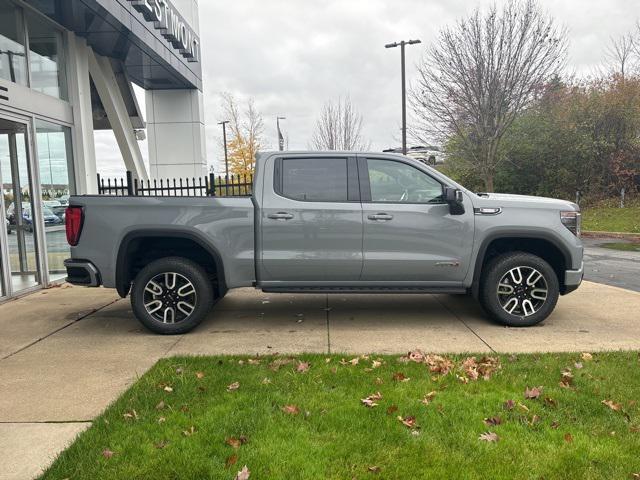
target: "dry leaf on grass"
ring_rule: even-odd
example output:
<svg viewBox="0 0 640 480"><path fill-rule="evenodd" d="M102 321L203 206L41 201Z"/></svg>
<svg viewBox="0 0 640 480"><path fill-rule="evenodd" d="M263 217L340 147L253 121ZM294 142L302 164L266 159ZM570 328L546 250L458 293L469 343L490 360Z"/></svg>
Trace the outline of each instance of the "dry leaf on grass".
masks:
<svg viewBox="0 0 640 480"><path fill-rule="evenodd" d="M299 408L295 405L286 405L281 408L281 409L285 414L294 415L298 415L300 412Z"/></svg>
<svg viewBox="0 0 640 480"><path fill-rule="evenodd" d="M527 399L537 399L541 395L543 388L542 386L538 387L534 387L530 389L528 388L525 389L524 398Z"/></svg>
<svg viewBox="0 0 640 480"><path fill-rule="evenodd" d="M238 460L238 458L237 454L234 453L226 459L225 464L225 468L227 468L227 469L236 464Z"/></svg>
<svg viewBox="0 0 640 480"><path fill-rule="evenodd" d="M494 426L502 424L502 420L499 416L495 416L493 417L486 418L485 417L484 422L487 426Z"/></svg>
<svg viewBox="0 0 640 480"><path fill-rule="evenodd" d="M416 422L416 418L413 416L401 417L403 416L398 416L397 419L404 425L408 428L413 429L418 428Z"/></svg>
<svg viewBox="0 0 640 480"><path fill-rule="evenodd" d="M499 436L494 432L485 432L480 435L478 439L481 441L490 442L498 442L499 440Z"/></svg>
<svg viewBox="0 0 640 480"><path fill-rule="evenodd" d="M168 441L164 440L161 441L156 443L155 442L154 447L157 449L163 449L167 447L169 443Z"/></svg>
<svg viewBox="0 0 640 480"><path fill-rule="evenodd" d="M396 405L392 405L388 407L386 413L388 414L386 415L391 415L397 412L398 408Z"/></svg>
<svg viewBox="0 0 640 480"><path fill-rule="evenodd" d="M382 365L382 361L373 360L372 363L372 368L378 368Z"/></svg>
<svg viewBox="0 0 640 480"><path fill-rule="evenodd" d="M393 380L397 382L407 382L411 379L410 378L405 376L402 372L397 372L393 374L392 379Z"/></svg>
<svg viewBox="0 0 640 480"><path fill-rule="evenodd" d="M593 358L592 354L586 352L581 354L581 359L584 361L591 361Z"/></svg>
<svg viewBox="0 0 640 480"><path fill-rule="evenodd" d="M156 410L163 410L166 406L164 401L160 401L156 406Z"/></svg>
<svg viewBox="0 0 640 480"><path fill-rule="evenodd" d="M516 404L514 400L510 399L503 403L503 409L508 410L512 410L515 406Z"/></svg>
<svg viewBox="0 0 640 480"><path fill-rule="evenodd" d="M247 466L245 465L237 474L235 478L235 480L249 480L250 476L250 472Z"/></svg>
<svg viewBox="0 0 640 480"><path fill-rule="evenodd" d="M382 399L382 395L380 392L376 392L376 393L369 396L363 399L361 399L361 403L365 406L369 408L372 408L378 405L376 402Z"/></svg>
<svg viewBox="0 0 640 480"><path fill-rule="evenodd" d="M561 379L559 385L560 387L569 389L572 388L573 382L573 375L571 371L567 369L568 370L564 370L561 374Z"/></svg>
<svg viewBox="0 0 640 480"><path fill-rule="evenodd" d="M187 437L189 437L195 434L196 430L195 426L191 426L190 428L182 432L183 435Z"/></svg>
<svg viewBox="0 0 640 480"><path fill-rule="evenodd" d="M205 377L205 376L204 372L196 372L196 374L195 374L198 379L201 379Z"/></svg>
<svg viewBox="0 0 640 480"><path fill-rule="evenodd" d="M241 436L239 437L229 437L225 439L225 443L235 449L241 448L240 447L245 444L249 442L246 436Z"/></svg>
<svg viewBox="0 0 640 480"><path fill-rule="evenodd" d="M227 386L227 392L231 392L239 390L240 384L239 382L235 382Z"/></svg>
<svg viewBox="0 0 640 480"><path fill-rule="evenodd" d="M446 375L453 369L454 365L452 361L445 357L438 355L434 355L433 354L425 356L425 361L431 373L436 373L442 375Z"/></svg>
<svg viewBox="0 0 640 480"><path fill-rule="evenodd" d="M137 421L138 419L138 415L135 409L132 410L123 414L123 417L126 419L133 419Z"/></svg>
<svg viewBox="0 0 640 480"><path fill-rule="evenodd" d="M113 457L115 453L109 449L104 449L102 452L102 456L107 459L109 459Z"/></svg>
<svg viewBox="0 0 640 480"><path fill-rule="evenodd" d="M428 405L432 402L435 397L437 393L438 392L432 391L425 395L421 401L424 405Z"/></svg>
<svg viewBox="0 0 640 480"><path fill-rule="evenodd" d="M310 367L310 364L307 362L299 362L296 368L296 371L299 373L304 373L308 371Z"/></svg>
<svg viewBox="0 0 640 480"><path fill-rule="evenodd" d="M564 441L568 443L574 442L573 441L573 435L572 437L571 433L565 433L564 436Z"/></svg>
<svg viewBox="0 0 640 480"><path fill-rule="evenodd" d="M615 411L620 411L622 408L622 404L614 402L613 400L603 400L601 403L606 406Z"/></svg>
<svg viewBox="0 0 640 480"><path fill-rule="evenodd" d="M167 385L168 386L164 386L163 390L168 393L172 393L173 392L173 388L172 387Z"/></svg>
<svg viewBox="0 0 640 480"><path fill-rule="evenodd" d="M366 469L370 472L373 473L379 473L381 470L382 469L378 466L370 466Z"/></svg>

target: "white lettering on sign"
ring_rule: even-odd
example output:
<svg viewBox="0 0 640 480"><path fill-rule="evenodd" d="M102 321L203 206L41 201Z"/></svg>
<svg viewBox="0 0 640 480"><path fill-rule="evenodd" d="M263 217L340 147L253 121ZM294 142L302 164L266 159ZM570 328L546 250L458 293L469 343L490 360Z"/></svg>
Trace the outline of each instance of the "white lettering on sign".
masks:
<svg viewBox="0 0 640 480"><path fill-rule="evenodd" d="M129 0L134 8L138 11L142 13L146 21L154 23L154 27L161 32L161 35L190 62L200 62L200 42L195 32L191 29L178 12L168 0Z"/></svg>

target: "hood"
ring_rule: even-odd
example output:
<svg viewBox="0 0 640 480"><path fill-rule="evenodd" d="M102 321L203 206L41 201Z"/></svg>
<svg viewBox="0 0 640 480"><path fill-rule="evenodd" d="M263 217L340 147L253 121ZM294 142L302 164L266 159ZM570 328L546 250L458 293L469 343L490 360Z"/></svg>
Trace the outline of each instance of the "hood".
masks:
<svg viewBox="0 0 640 480"><path fill-rule="evenodd" d="M578 205L570 201L545 197L510 194L490 193L474 198L475 203L481 206L494 206L499 207L510 206L530 208L556 208L560 210L570 210L579 211L580 209Z"/></svg>

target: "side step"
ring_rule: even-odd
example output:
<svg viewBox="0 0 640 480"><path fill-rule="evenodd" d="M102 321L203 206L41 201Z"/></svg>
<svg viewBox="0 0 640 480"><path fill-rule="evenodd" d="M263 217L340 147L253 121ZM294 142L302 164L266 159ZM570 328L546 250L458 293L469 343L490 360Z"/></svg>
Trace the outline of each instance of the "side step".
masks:
<svg viewBox="0 0 640 480"><path fill-rule="evenodd" d="M354 287L350 286L340 287L266 287L261 290L266 293L310 293L333 294L465 294L469 291L465 288L445 287Z"/></svg>

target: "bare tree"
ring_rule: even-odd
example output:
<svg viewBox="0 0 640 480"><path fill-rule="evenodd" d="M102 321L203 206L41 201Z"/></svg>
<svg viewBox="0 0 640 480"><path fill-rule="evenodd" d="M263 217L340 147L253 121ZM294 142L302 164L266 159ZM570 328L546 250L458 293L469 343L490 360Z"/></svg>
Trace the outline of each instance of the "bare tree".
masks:
<svg viewBox="0 0 640 480"><path fill-rule="evenodd" d="M228 144L230 171L234 174L247 174L252 173L255 167L255 157L262 145L262 137L264 129L264 123L261 115L256 109L253 100L249 99L246 104L245 110L241 112L238 104L232 94L224 92L221 96L222 100L222 109L225 119L229 121L229 128L230 138Z"/></svg>
<svg viewBox="0 0 640 480"><path fill-rule="evenodd" d="M605 60L608 67L615 73L621 75L623 81L630 71L635 68L635 63L637 59L638 50L637 40L631 32L617 37L612 37L608 46L605 51Z"/></svg>
<svg viewBox="0 0 640 480"><path fill-rule="evenodd" d="M313 136L311 140L311 147L317 150L357 150L361 151L369 149L370 143L365 141L362 136L362 129L363 117L354 107L348 97L343 100L339 98L336 102L328 101L324 104L319 118L318 118Z"/></svg>
<svg viewBox="0 0 640 480"><path fill-rule="evenodd" d="M520 112L529 105L545 82L561 70L566 56L566 31L555 26L553 19L544 14L534 0L519 2L511 0L499 11L495 5L484 14L477 9L470 17L459 21L455 26L441 31L437 42L428 49L418 67L418 81L410 93L410 99L418 122L413 129L413 135L425 143L435 138L444 141L454 135L463 147L469 163L482 177L487 191L493 191L494 176L500 161L498 148L505 133Z"/></svg>

